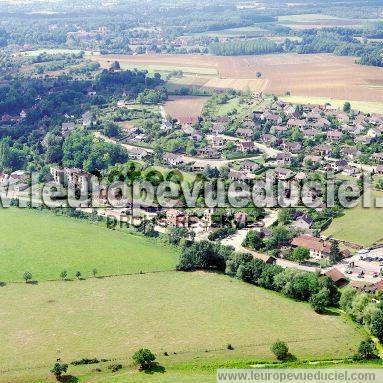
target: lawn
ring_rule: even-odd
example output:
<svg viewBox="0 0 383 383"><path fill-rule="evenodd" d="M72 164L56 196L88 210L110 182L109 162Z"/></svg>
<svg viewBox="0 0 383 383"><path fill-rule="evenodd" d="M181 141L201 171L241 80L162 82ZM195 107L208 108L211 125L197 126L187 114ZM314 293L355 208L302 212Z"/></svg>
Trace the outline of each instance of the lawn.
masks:
<svg viewBox="0 0 383 383"><path fill-rule="evenodd" d="M342 108L344 104L347 100L343 100L320 97L293 96L283 96L282 99L287 102L298 104L302 104L307 103L324 105L325 103L329 103L334 106ZM367 101L351 101L351 107L356 110L359 110L366 113L378 113L383 114L383 102Z"/></svg>
<svg viewBox="0 0 383 383"><path fill-rule="evenodd" d="M328 236L332 236L337 239L353 242L364 246L368 246L383 238L383 228L382 224L383 218L383 209L378 207L365 208L364 209L360 202L357 207L346 210L343 216L334 220L328 229L323 233ZM383 192L373 191L372 194L373 198L378 197L383 198Z"/></svg>
<svg viewBox="0 0 383 383"><path fill-rule="evenodd" d="M30 271L36 280L58 279L61 271L66 270L71 278L78 270L85 276L89 276L95 267L101 275L145 272L174 269L177 259L177 252L172 248L149 239L115 230L106 229L105 224L95 224L88 222L32 210L11 208L12 209L0 209L0 281L21 281L24 271Z"/></svg>
<svg viewBox="0 0 383 383"><path fill-rule="evenodd" d="M148 347L159 356L159 363L165 367L178 366L180 376L183 368L191 370L194 364L203 365L249 361L270 361L274 359L269 349L274 340L281 339L289 344L291 353L300 359L334 359L352 356L363 335L357 328L342 316L316 314L307 303L295 302L283 296L222 275L202 273L167 272L78 281L68 281L44 282L37 285L11 284L1 288L0 303L0 381L8 381L11 375L33 376L39 367L47 377L50 365L59 357L67 362L84 357L115 359L125 366L131 366L131 354L140 347ZM132 377L121 382L138 382L133 373L128 373ZM214 375L214 368L205 370L205 374ZM167 381L166 372L158 382ZM231 351L226 347L229 342L235 349ZM165 351L171 356L164 356Z"/></svg>

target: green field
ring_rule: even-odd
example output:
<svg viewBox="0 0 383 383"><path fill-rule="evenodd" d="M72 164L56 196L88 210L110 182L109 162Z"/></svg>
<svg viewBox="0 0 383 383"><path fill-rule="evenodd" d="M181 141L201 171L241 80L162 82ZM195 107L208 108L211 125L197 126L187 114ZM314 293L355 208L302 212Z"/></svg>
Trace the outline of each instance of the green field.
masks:
<svg viewBox="0 0 383 383"><path fill-rule="evenodd" d="M329 103L334 106L342 108L344 104L347 100L343 100L320 97L293 96L282 96L281 99L286 102L297 104L308 104L306 103L325 105L323 104ZM352 109L359 110L366 113L378 113L383 114L383 102L365 101L350 101Z"/></svg>
<svg viewBox="0 0 383 383"><path fill-rule="evenodd" d="M122 382L214 382L214 369L219 365L251 364L275 360L270 351L270 345L279 338L289 344L291 353L300 360L309 359L338 359L351 356L364 335L343 316L316 314L308 303L296 302L280 295L225 276L203 272L189 273L168 272L66 282L44 282L37 285L11 284L1 288L0 303L0 381L25 382L25 376L48 378L50 366L58 357L67 362L84 357L106 358L121 362L126 368ZM134 351L143 346L148 347L159 356L158 362L173 376L180 378L167 379L167 372L156 375L156 381L144 374L141 380L132 369L130 357ZM98 380L96 374L91 381L111 382L111 377ZM231 351L226 347L229 342L235 349ZM68 372L79 374L80 370L72 369ZM197 380L209 376L208 380ZM164 356L165 350L171 356Z"/></svg>
<svg viewBox="0 0 383 383"><path fill-rule="evenodd" d="M320 20L342 20L339 18L334 16L319 13L315 14L304 14L290 15L278 16L278 20L280 23L295 22L314 22Z"/></svg>
<svg viewBox="0 0 383 383"><path fill-rule="evenodd" d="M58 279L61 271L67 270L69 277L73 277L76 271L80 271L84 277L90 276L93 268L97 269L100 275L107 275L144 272L174 269L177 261L177 252L172 248L144 237L106 228L105 224L92 224L88 222L32 210L11 208L12 209L0 209L0 281L21 281L24 271L30 271L34 279L39 281L51 279Z"/></svg>
<svg viewBox="0 0 383 383"><path fill-rule="evenodd" d="M323 233L328 236L332 236L336 239L348 241L359 244L364 246L368 246L383 238L383 227L382 223L383 219L383 208L379 207L363 208L360 202L357 207L351 209L347 209L342 217L335 219L328 229ZM373 191L372 194L373 198L379 197L383 199L383 192Z"/></svg>

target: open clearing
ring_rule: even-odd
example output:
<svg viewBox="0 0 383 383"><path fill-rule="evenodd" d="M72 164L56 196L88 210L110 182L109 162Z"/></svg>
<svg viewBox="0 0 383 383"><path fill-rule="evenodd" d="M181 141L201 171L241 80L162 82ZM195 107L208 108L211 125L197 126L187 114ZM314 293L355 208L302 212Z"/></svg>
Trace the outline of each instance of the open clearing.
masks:
<svg viewBox="0 0 383 383"><path fill-rule="evenodd" d="M61 271L66 270L69 277L73 278L76 271L80 271L85 278L92 274L93 267L97 269L100 275L108 275L168 270L174 269L177 261L177 252L172 248L140 236L107 229L104 224L92 224L88 222L32 210L11 208L12 209L0 209L0 281L21 281L24 271L30 271L36 280L58 279Z"/></svg>
<svg viewBox="0 0 383 383"><path fill-rule="evenodd" d="M207 97L191 96L171 96L165 104L164 107L167 114L174 118L181 119L179 118L191 117L196 118L201 115L203 107L208 99Z"/></svg>
<svg viewBox="0 0 383 383"><path fill-rule="evenodd" d="M179 68L188 68L206 81L203 86L215 88L227 88L261 90L267 93L282 95L290 90L292 96L323 97L341 100L383 102L383 68L358 65L353 57L339 57L327 54L310 54L306 55L290 54L274 54L276 55L252 56L236 56L168 55L139 55L135 56L121 55L89 56L90 59L98 61L105 67L109 66L114 60L118 60L123 65L147 67L153 66L166 67L169 71ZM219 74L202 77L199 73L208 73L215 70ZM258 80L255 75L258 71L262 73L262 77ZM185 86L188 77L183 78Z"/></svg>
<svg viewBox="0 0 383 383"><path fill-rule="evenodd" d="M274 360L269 348L275 340L282 339L289 344L291 353L300 359L334 359L347 357L352 355L363 336L359 330L342 316L316 314L307 303L296 302L277 294L222 275L206 273L185 273L169 272L67 282L45 282L38 285L14 284L1 288L0 303L0 341L2 346L0 353L0 381L9 381L8 374L33 374L33 368L42 367L47 375L52 364L58 357L67 362L84 357L115 358L127 366L133 352L143 346L152 349L160 358L160 363L166 367L167 358L162 355L166 351L180 362L188 361L192 364L202 358L204 363L208 363L210 357L224 361L233 361L248 358L255 360ZM226 348L229 342L236 349L231 351ZM30 366L31 370L21 370Z"/></svg>
<svg viewBox="0 0 383 383"><path fill-rule="evenodd" d="M341 217L334 220L328 229L323 233L328 236L332 236L336 239L343 240L367 246L371 245L375 242L381 240L383 237L383 208L379 207L363 208L360 202L357 207L345 210L345 214ZM376 191L372 191L373 198L379 197L382 201L383 196L383 192Z"/></svg>

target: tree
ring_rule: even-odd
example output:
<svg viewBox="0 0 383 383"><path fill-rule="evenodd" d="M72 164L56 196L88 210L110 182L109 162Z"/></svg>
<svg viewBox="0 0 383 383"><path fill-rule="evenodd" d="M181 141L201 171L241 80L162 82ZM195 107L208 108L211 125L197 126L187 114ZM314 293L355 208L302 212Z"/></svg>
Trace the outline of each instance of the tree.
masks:
<svg viewBox="0 0 383 383"><path fill-rule="evenodd" d="M185 247L181 253L179 262L177 266L177 270L187 271L202 270L215 269L219 271L224 271L226 266L226 261L232 253L232 248L224 246L204 240L205 241L195 242L189 247Z"/></svg>
<svg viewBox="0 0 383 383"><path fill-rule="evenodd" d="M345 102L343 106L343 111L347 113L349 113L351 110L351 106L350 102Z"/></svg>
<svg viewBox="0 0 383 383"><path fill-rule="evenodd" d="M314 294L311 296L309 301L314 310L318 313L323 313L326 307L329 305L330 301L329 296L329 292L326 288L322 288L318 293Z"/></svg>
<svg viewBox="0 0 383 383"><path fill-rule="evenodd" d="M383 311L379 310L372 315L370 327L372 335L376 336L380 341L383 341Z"/></svg>
<svg viewBox="0 0 383 383"><path fill-rule="evenodd" d="M354 357L354 359L359 360L367 360L376 359L378 358L377 351L375 345L372 340L368 339L361 341L360 346L359 344L358 350Z"/></svg>
<svg viewBox="0 0 383 383"><path fill-rule="evenodd" d="M53 367L50 371L51 373L55 375L56 379L56 380L60 381L62 377L62 374L67 372L68 368L68 366L67 364L57 363L59 362L55 363Z"/></svg>
<svg viewBox="0 0 383 383"><path fill-rule="evenodd" d="M81 272L79 271L78 270L75 274L76 278L79 279L81 278Z"/></svg>
<svg viewBox="0 0 383 383"><path fill-rule="evenodd" d="M346 312L351 309L353 301L357 292L354 288L350 287L344 287L346 288L342 289L340 300L339 299L340 308Z"/></svg>
<svg viewBox="0 0 383 383"><path fill-rule="evenodd" d="M97 273L98 275L98 271L95 267L92 271L93 276L96 277Z"/></svg>
<svg viewBox="0 0 383 383"><path fill-rule="evenodd" d="M258 71L257 73L256 71L256 77L259 78L262 76L262 73Z"/></svg>
<svg viewBox="0 0 383 383"><path fill-rule="evenodd" d="M104 134L109 137L116 137L120 135L121 131L121 130L120 126L113 122L109 121L105 124L103 131Z"/></svg>
<svg viewBox="0 0 383 383"><path fill-rule="evenodd" d="M141 348L141 349L134 353L132 357L134 364L139 366L140 370L145 370L149 369L152 365L156 358L154 354L148 349Z"/></svg>
<svg viewBox="0 0 383 383"><path fill-rule="evenodd" d="M291 209L287 208L280 208L278 212L278 223L281 225L286 225L290 223L292 219L292 213Z"/></svg>
<svg viewBox="0 0 383 383"><path fill-rule="evenodd" d="M293 252L292 256L293 260L298 262L300 263L310 258L310 252L307 248L301 247L297 247Z"/></svg>
<svg viewBox="0 0 383 383"><path fill-rule="evenodd" d="M284 360L288 357L289 353L289 351L288 347L286 343L282 341L277 341L271 346L271 350L278 360Z"/></svg>
<svg viewBox="0 0 383 383"><path fill-rule="evenodd" d="M23 278L27 284L31 279L32 281L32 274L30 272L26 271L25 273L24 271Z"/></svg>
<svg viewBox="0 0 383 383"><path fill-rule="evenodd" d="M60 273L60 277L63 281L64 280L67 278L67 272L68 271L64 270Z"/></svg>
<svg viewBox="0 0 383 383"><path fill-rule="evenodd" d="M263 246L263 241L261 236L260 233L254 230L249 230L247 233L242 245L247 248L258 250Z"/></svg>
<svg viewBox="0 0 383 383"><path fill-rule="evenodd" d="M339 246L337 241L332 241L331 246L329 257L331 264L335 264L339 262L342 258L340 251Z"/></svg>
<svg viewBox="0 0 383 383"><path fill-rule="evenodd" d="M115 70L119 70L121 69L119 61L114 61L111 67L111 69Z"/></svg>
<svg viewBox="0 0 383 383"><path fill-rule="evenodd" d="M173 245L179 245L180 243L183 239L187 239L189 235L189 232L187 228L181 227L175 227L171 226L173 227L168 228L168 232L167 232L169 243Z"/></svg>

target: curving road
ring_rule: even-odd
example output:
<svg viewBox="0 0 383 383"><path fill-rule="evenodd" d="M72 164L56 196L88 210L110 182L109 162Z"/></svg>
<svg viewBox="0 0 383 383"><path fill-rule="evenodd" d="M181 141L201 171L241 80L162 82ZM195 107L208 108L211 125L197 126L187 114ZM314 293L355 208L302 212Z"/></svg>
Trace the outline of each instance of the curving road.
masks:
<svg viewBox="0 0 383 383"><path fill-rule="evenodd" d="M259 159L259 155L250 157L235 159L211 159L193 156L189 156L181 154L179 155L186 163L191 162L195 162L197 161L203 164L218 168L231 163L236 162L242 162L248 160L252 160ZM96 138L103 140L110 143L118 144L129 150L138 148L143 149L150 153L153 153L153 149L149 148L145 148L141 146L132 144L121 143L116 140L106 136L99 132L95 132L94 134ZM271 155L271 150L272 153L277 152L275 149L269 148L266 145L255 143L255 146L265 153ZM229 138L233 141L233 136ZM224 137L229 137L228 135Z"/></svg>

